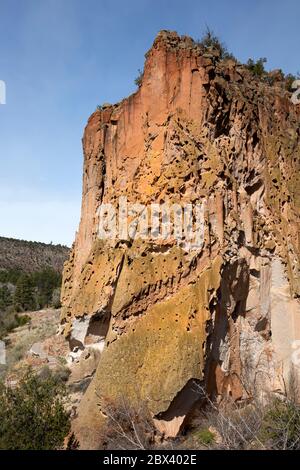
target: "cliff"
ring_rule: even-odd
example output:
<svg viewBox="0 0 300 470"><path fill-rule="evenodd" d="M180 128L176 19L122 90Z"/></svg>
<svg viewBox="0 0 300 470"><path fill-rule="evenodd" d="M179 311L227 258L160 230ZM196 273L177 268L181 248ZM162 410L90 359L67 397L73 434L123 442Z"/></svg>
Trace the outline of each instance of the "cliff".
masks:
<svg viewBox="0 0 300 470"><path fill-rule="evenodd" d="M83 349L96 342L102 352L96 373L81 403L74 428L83 448L93 448L96 444L96 432L104 422L103 401L125 396L132 401L146 401L157 427L171 436L176 434L199 396L199 383L215 400L229 394L236 400L247 399L264 392L285 390L293 368L293 343L300 335L299 217L300 205L300 109L290 101L291 95L278 83L271 85L255 78L245 67L232 60L219 60L216 53L206 54L189 38L162 30L146 57L144 71L138 91L120 103L103 106L90 117L83 136L84 163L81 220L69 261L64 269L62 326L71 348ZM109 203L118 206L119 196L126 196L129 203L150 204L176 203L182 205L204 203L203 228L204 245L194 247L183 238L180 243L172 236L165 239L151 236L134 239L119 238L100 240L98 234L100 204Z"/></svg>

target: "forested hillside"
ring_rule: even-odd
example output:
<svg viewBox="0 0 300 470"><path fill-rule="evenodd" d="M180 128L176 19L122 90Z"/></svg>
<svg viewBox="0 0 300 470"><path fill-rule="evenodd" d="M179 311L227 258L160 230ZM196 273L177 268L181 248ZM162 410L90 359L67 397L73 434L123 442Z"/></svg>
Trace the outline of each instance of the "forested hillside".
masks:
<svg viewBox="0 0 300 470"><path fill-rule="evenodd" d="M33 272L49 267L60 273L63 268L63 264L67 258L69 253L69 248L65 246L59 245L47 244L39 242L26 241L17 239L0 237L0 270L20 270L26 272Z"/></svg>
<svg viewBox="0 0 300 470"><path fill-rule="evenodd" d="M0 338L8 332L26 320L26 317L17 315L21 312L38 310L50 306L56 308L60 307L60 290L63 265L69 254L69 250L66 246L40 243L0 237Z"/></svg>

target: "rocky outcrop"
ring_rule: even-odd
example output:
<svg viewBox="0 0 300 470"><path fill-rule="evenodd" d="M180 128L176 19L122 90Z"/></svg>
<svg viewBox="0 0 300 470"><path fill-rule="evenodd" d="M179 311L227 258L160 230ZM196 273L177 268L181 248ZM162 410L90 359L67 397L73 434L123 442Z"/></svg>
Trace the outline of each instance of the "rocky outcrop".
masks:
<svg viewBox="0 0 300 470"><path fill-rule="evenodd" d="M269 391L284 391L292 370L293 341L300 336L299 216L300 206L300 109L290 101L290 96L277 81L273 87L257 79L243 66L232 60L219 60L216 53L206 54L189 38L163 31L158 35L146 57L144 72L138 92L116 105L105 105L90 117L83 137L84 163L82 210L80 225L69 261L64 269L62 325L71 347L83 350L89 345L97 344L101 353L96 373L82 400L74 428L83 448L94 448L98 429L105 419L102 408L103 400L125 396L132 401L146 401L158 428L169 435L176 435L199 396L202 385L216 400L228 394L239 401ZM164 239L152 236L129 239L122 237L105 240L98 239L99 206L108 202L117 207L122 196L130 202L148 205L152 203L203 204L203 245L194 247L183 237L180 242L172 236Z"/></svg>

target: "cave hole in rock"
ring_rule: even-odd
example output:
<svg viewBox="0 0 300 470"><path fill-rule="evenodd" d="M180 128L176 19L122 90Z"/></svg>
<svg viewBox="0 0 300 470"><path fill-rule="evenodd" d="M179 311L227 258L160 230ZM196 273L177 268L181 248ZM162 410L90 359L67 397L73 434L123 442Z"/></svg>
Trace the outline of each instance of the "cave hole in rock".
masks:
<svg viewBox="0 0 300 470"><path fill-rule="evenodd" d="M205 399L205 395L204 390L199 380L193 378L187 381L187 382L181 390L180 389L172 401L167 410L159 413L153 418L161 424L158 427L165 431L168 436L175 437L178 433L189 421L196 406L200 401Z"/></svg>
<svg viewBox="0 0 300 470"><path fill-rule="evenodd" d="M260 271L256 269L252 268L251 268L249 272L250 272L250 275L258 279L260 278Z"/></svg>
<svg viewBox="0 0 300 470"><path fill-rule="evenodd" d="M256 131L255 131L252 137L252 144L254 148L259 142L258 132Z"/></svg>
<svg viewBox="0 0 300 470"><path fill-rule="evenodd" d="M90 344L96 345L102 350L104 346L108 330L109 329L110 317L109 313L105 313L104 315L95 315L91 317L84 342L84 345L92 345Z"/></svg>
<svg viewBox="0 0 300 470"><path fill-rule="evenodd" d="M241 230L240 229L237 242L239 247L244 246L246 242L245 232Z"/></svg>

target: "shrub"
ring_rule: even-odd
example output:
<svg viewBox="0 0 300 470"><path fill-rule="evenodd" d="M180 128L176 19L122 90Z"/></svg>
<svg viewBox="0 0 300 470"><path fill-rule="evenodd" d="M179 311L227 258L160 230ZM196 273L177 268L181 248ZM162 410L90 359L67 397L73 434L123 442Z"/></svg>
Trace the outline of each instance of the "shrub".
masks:
<svg viewBox="0 0 300 470"><path fill-rule="evenodd" d="M213 444L215 439L215 435L207 428L205 428L198 432L196 436L200 442L202 444L206 446Z"/></svg>
<svg viewBox="0 0 300 470"><path fill-rule="evenodd" d="M52 380L58 384L66 383L71 373L71 371L68 367L64 366L59 366L53 370L49 368L49 366L48 365L44 365L40 371L39 374L39 378L42 380L47 380L51 377Z"/></svg>
<svg viewBox="0 0 300 470"><path fill-rule="evenodd" d="M276 450L300 450L300 406L294 402L288 399L283 400L278 398L275 398L269 407L264 417L262 428L262 437L268 444L268 448Z"/></svg>
<svg viewBox="0 0 300 470"><path fill-rule="evenodd" d="M252 59L250 58L246 64L249 71L250 70L255 76L260 77L262 77L266 72L264 65L267 61L267 59L265 58L261 58L256 61L256 62Z"/></svg>
<svg viewBox="0 0 300 470"><path fill-rule="evenodd" d="M9 308L4 311L0 311L0 339L4 337L10 332L16 328L20 326L22 326L30 322L31 320L29 316L27 315L20 315L14 312L14 309Z"/></svg>
<svg viewBox="0 0 300 470"><path fill-rule="evenodd" d="M206 418L210 425L212 425L221 439L221 443L219 444L219 448L229 450L243 450L255 447L261 449L265 447L259 437L263 416L263 408L257 403L245 406L240 406L231 401L227 402L222 404L217 407L211 403L206 413Z"/></svg>
<svg viewBox="0 0 300 470"><path fill-rule="evenodd" d="M7 363L8 367L12 367L15 363L19 362L24 356L26 352L26 350L24 347L23 343L17 343L9 352L9 354L7 354Z"/></svg>
<svg viewBox="0 0 300 470"><path fill-rule="evenodd" d="M145 404L141 402L139 405L134 406L128 402L125 398L121 398L115 403L106 402L104 406L103 412L106 417L106 425L103 431L102 446L110 450L116 450L120 449L127 450L143 450L155 448L155 444L159 434L154 425L153 420Z"/></svg>
<svg viewBox="0 0 300 470"><path fill-rule="evenodd" d="M4 338L9 331L16 327L15 317L15 313L10 312L10 310L1 310L0 313L0 339Z"/></svg>
<svg viewBox="0 0 300 470"><path fill-rule="evenodd" d="M293 84L296 79L296 77L292 74L287 74L285 77L285 86L288 91L292 92L293 90Z"/></svg>
<svg viewBox="0 0 300 470"><path fill-rule="evenodd" d="M61 307L61 303L60 299L61 295L61 291L60 287L58 287L54 289L52 295L52 299L51 303L54 308L57 309Z"/></svg>
<svg viewBox="0 0 300 470"><path fill-rule="evenodd" d="M60 383L51 375L43 379L33 374L31 370L28 370L15 389L1 383L0 392L0 448L11 450L49 450L62 448L64 440L70 429L70 420L69 415L64 408L64 402L66 394L65 387Z"/></svg>
<svg viewBox="0 0 300 470"><path fill-rule="evenodd" d="M142 83L143 75L143 71L139 69L138 71L138 75L135 79L135 81L134 81L136 86L140 87Z"/></svg>
<svg viewBox="0 0 300 470"><path fill-rule="evenodd" d="M229 398L223 401L218 405L212 402L201 386L200 388L207 400L207 406L202 417L208 425L206 429L202 426L198 435L205 440L208 447L212 444L208 442L209 436L206 431L212 426L220 440L219 444L214 443L214 448L231 450L262 449L285 450L300 450L300 406L297 400L299 397L299 391L297 378L291 370L289 382L289 388L286 392L286 396L279 398L273 396L265 397L264 402L254 400L247 404L242 403L238 404Z"/></svg>
<svg viewBox="0 0 300 470"><path fill-rule="evenodd" d="M25 315L21 315L17 314L15 315L15 319L17 326L17 327L26 325L26 324L30 323L31 319L30 316L23 314Z"/></svg>
<svg viewBox="0 0 300 470"><path fill-rule="evenodd" d="M62 367L58 367L54 372L53 371L54 377L58 382L62 382L66 383L68 380L71 373L71 371L68 367L64 366L60 366Z"/></svg>
<svg viewBox="0 0 300 470"><path fill-rule="evenodd" d="M30 322L30 317L26 315L21 316L15 313L14 309L11 306L4 311L0 311L0 338L4 337L10 332L14 329L27 323Z"/></svg>
<svg viewBox="0 0 300 470"><path fill-rule="evenodd" d="M226 46L214 33L208 26L205 33L200 40L196 41L196 42L203 50L203 52L217 51L220 57L220 59L231 59L236 60L233 54L229 53Z"/></svg>

